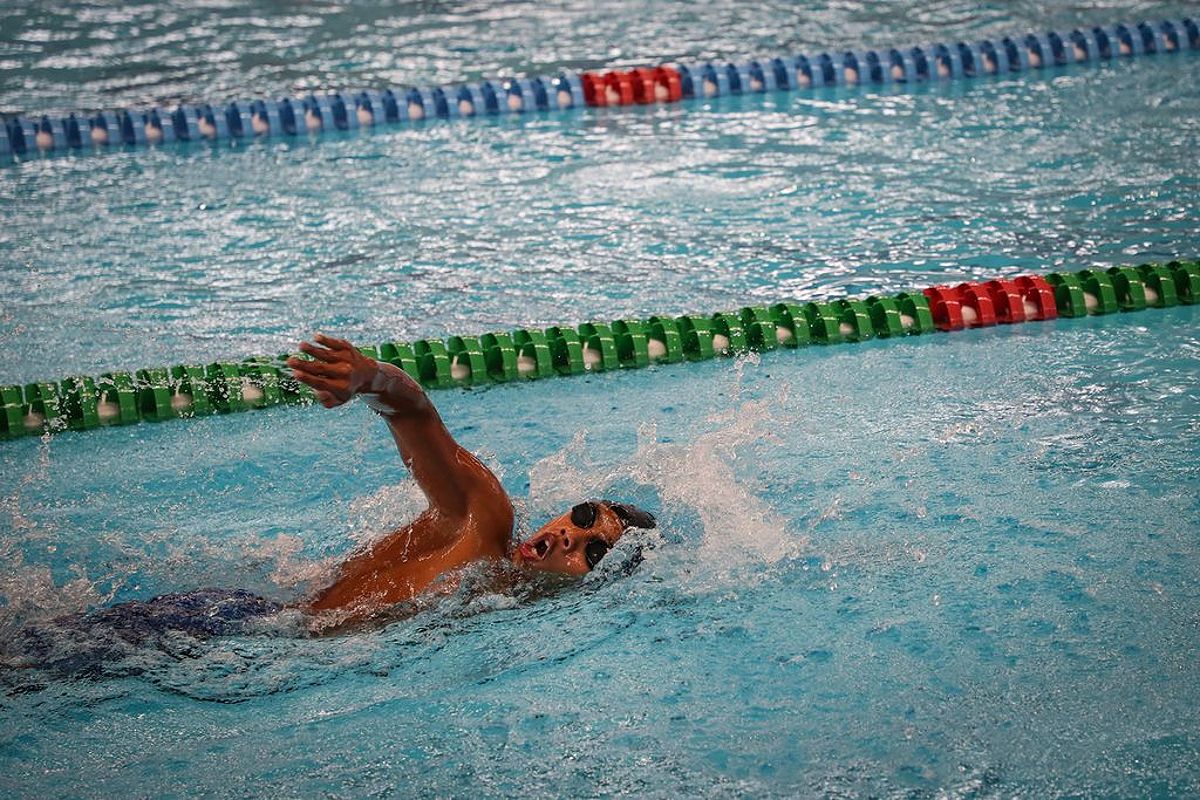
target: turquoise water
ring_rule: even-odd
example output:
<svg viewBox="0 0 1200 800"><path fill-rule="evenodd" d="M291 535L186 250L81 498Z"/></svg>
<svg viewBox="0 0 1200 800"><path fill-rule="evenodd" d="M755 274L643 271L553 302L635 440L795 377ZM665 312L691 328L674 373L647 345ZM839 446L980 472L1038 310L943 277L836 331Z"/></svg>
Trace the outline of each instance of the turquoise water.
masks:
<svg viewBox="0 0 1200 800"><path fill-rule="evenodd" d="M691 364L435 396L452 431L496 470L519 503L525 530L587 495L625 496L660 513L662 530L640 541L644 561L626 577L613 565L572 590L470 590L379 630L319 639L298 637L286 618L253 635L197 642L184 637L126 653L89 678L26 668L0 673L0 787L7 796L876 796L1188 796L1200 792L1198 697L1200 344L1194 307ZM0 382L279 351L316 327L368 341L919 286L937 281L1195 255L1200 104L1194 55L896 93L847 92L743 98L696 106L431 126L296 144L175 148L29 160L0 171ZM10 442L0 447L0 640L8 660L20 627L117 601L206 586L240 586L282 601L319 587L342 555L421 509L381 423L356 404L343 410L291 409ZM129 10L138 38L102 45L101 5L69 23L44 10L3 16L3 104L44 108L165 97L155 80L209 96L344 68L367 83L389 72L380 54L409 34L445 44L475 32L474 50L424 51L407 66L444 81L511 64L643 61L668 23L658 55L768 51L785 42L885 42L1045 27L1045 23L1180 13L1164 3L1119 10L944 3L874 8L835 3L797 24L792 5L767 6L757 18L733 6L654 5L653 23L614 35L582 5L542 11L413 5L351 48L335 35L362 8L311 5L312 26L263 7L205 29L221 12ZM161 53L156 24L188 46L217 51L262 27L298 38L309 60L254 66L244 53L183 72ZM20 30L82 30L30 56ZM95 57L59 75L49 54L56 46Z"/></svg>

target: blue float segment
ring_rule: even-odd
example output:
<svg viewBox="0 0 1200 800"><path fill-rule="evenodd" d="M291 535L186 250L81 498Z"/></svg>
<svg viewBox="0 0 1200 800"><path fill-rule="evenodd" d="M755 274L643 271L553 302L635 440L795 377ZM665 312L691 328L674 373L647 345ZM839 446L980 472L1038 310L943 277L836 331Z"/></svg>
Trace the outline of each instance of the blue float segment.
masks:
<svg viewBox="0 0 1200 800"><path fill-rule="evenodd" d="M964 78L963 66L957 48L941 43L936 43L929 48L932 55L933 76L941 80Z"/></svg>
<svg viewBox="0 0 1200 800"><path fill-rule="evenodd" d="M954 44L964 76L975 77L985 74L982 57L976 46L971 43L961 41Z"/></svg>
<svg viewBox="0 0 1200 800"><path fill-rule="evenodd" d="M1122 24L1114 26L1110 31L1110 35L1116 43L1117 55L1121 57L1130 57L1143 54L1141 36L1134 36L1133 29L1126 25Z"/></svg>
<svg viewBox="0 0 1200 800"><path fill-rule="evenodd" d="M252 134L249 117L243 111L244 107L236 102L232 102L223 109L225 124L231 138L237 139L244 138Z"/></svg>
<svg viewBox="0 0 1200 800"><path fill-rule="evenodd" d="M454 99L455 116L470 117L479 114L482 106L482 97L476 87L465 85L457 88Z"/></svg>
<svg viewBox="0 0 1200 800"><path fill-rule="evenodd" d="M1136 27L1136 33L1142 44L1143 52L1149 54L1156 54L1165 52L1165 43L1162 37L1161 32L1157 27L1153 26L1146 22L1141 22Z"/></svg>
<svg viewBox="0 0 1200 800"><path fill-rule="evenodd" d="M563 72L551 79L548 89L551 107L556 109L579 108L584 108L585 106L582 82L577 73Z"/></svg>
<svg viewBox="0 0 1200 800"><path fill-rule="evenodd" d="M876 50L869 50L862 53L861 57L864 65L866 82L871 84L880 85L887 84L892 82L890 71L886 66L884 59Z"/></svg>
<svg viewBox="0 0 1200 800"><path fill-rule="evenodd" d="M19 152L13 147L12 140L13 133L12 128L13 120L4 120L4 135L0 137L0 154L8 155ZM23 145L24 139L23 132L21 132L20 137Z"/></svg>
<svg viewBox="0 0 1200 800"><path fill-rule="evenodd" d="M866 83L865 66L859 53L852 51L844 51L836 60L835 67L838 71L841 84L848 86L862 85Z"/></svg>
<svg viewBox="0 0 1200 800"><path fill-rule="evenodd" d="M1188 48L1195 50L1200 50L1200 25L1190 18L1186 17L1181 19L1180 25L1184 33Z"/></svg>
<svg viewBox="0 0 1200 800"><path fill-rule="evenodd" d="M1002 47L998 48L995 43L990 40L981 40L975 44L975 49L979 56L979 69L981 75L1004 75L1009 71L1007 55Z"/></svg>
<svg viewBox="0 0 1200 800"><path fill-rule="evenodd" d="M791 59L791 77L795 88L810 88L819 85L820 78L815 73L811 59L806 55L801 54Z"/></svg>
<svg viewBox="0 0 1200 800"><path fill-rule="evenodd" d="M1067 48L1062 36L1055 31L1048 31L1045 35L1045 40L1047 45L1048 59L1047 63L1058 66L1062 66L1074 61L1073 57L1069 56Z"/></svg>
<svg viewBox="0 0 1200 800"><path fill-rule="evenodd" d="M750 83L745 91L753 93L762 93L777 91L776 74L770 63L764 64L758 61L750 61L744 67Z"/></svg>
<svg viewBox="0 0 1200 800"><path fill-rule="evenodd" d="M749 64L729 63L724 66L723 71L730 94L738 94L761 93L764 89L762 82L761 69L757 81L757 89L752 84L753 78L749 68Z"/></svg>
<svg viewBox="0 0 1200 800"><path fill-rule="evenodd" d="M841 71L838 66L839 62L830 53L820 53L814 57L810 58L813 86L828 87L833 87L841 84Z"/></svg>
<svg viewBox="0 0 1200 800"><path fill-rule="evenodd" d="M884 55L883 59L891 82L900 84L915 82L915 69L907 52L897 48L892 48Z"/></svg>
<svg viewBox="0 0 1200 800"><path fill-rule="evenodd" d="M930 54L926 49L919 46L915 46L908 52L910 57L913 70L913 79L916 81L930 81L935 75L935 67Z"/></svg>
<svg viewBox="0 0 1200 800"><path fill-rule="evenodd" d="M774 89L782 91L796 88L795 77L794 71L788 60L778 57L771 60L766 66L766 70L770 77Z"/></svg>
<svg viewBox="0 0 1200 800"><path fill-rule="evenodd" d="M533 104L534 109L538 111L548 111L554 107L551 97L551 91L546 81L541 78L536 77L525 81L528 85Z"/></svg>

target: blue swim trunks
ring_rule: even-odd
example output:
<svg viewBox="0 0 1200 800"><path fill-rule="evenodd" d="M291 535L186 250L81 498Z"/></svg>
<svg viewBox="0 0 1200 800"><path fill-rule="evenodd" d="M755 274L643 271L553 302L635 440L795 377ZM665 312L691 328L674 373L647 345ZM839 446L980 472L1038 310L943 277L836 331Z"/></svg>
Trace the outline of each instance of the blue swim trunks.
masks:
<svg viewBox="0 0 1200 800"><path fill-rule="evenodd" d="M162 595L147 601L132 601L27 627L3 647L4 657L0 663L6 666L38 667L77 676L99 676L115 674L138 674L143 668L136 656L130 664L128 658L147 648L176 652L181 644L179 634L199 640L242 633L252 621L270 616L282 610L282 605L243 590L205 589L189 592Z"/></svg>

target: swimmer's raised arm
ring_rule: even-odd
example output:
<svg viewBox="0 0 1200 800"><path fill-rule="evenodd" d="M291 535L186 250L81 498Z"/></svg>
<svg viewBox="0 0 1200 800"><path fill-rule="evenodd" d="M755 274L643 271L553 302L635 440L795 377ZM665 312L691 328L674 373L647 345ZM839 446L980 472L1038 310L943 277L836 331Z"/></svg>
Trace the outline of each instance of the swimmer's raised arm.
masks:
<svg viewBox="0 0 1200 800"><path fill-rule="evenodd" d="M498 483L488 470L453 439L422 387L401 369L365 356L345 340L317 334L314 343L302 342L299 349L312 357L312 361L291 357L287 363L296 378L314 389L318 401L328 408L340 406L359 394L387 422L404 462L427 497L433 510L450 517L466 514L474 494L503 493Z"/></svg>

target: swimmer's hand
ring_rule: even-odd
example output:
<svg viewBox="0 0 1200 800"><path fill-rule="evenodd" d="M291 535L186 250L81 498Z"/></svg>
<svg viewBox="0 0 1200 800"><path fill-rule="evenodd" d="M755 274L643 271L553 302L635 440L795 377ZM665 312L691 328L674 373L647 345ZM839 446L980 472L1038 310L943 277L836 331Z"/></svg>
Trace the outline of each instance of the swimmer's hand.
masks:
<svg viewBox="0 0 1200 800"><path fill-rule="evenodd" d="M318 401L328 409L344 404L360 392L368 388L379 371L379 364L374 360L362 354L348 341L318 333L314 337L315 343L305 341L300 343L300 350L311 356L313 360L304 360L294 356L287 360L287 366L291 368L294 377L314 390Z"/></svg>

